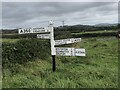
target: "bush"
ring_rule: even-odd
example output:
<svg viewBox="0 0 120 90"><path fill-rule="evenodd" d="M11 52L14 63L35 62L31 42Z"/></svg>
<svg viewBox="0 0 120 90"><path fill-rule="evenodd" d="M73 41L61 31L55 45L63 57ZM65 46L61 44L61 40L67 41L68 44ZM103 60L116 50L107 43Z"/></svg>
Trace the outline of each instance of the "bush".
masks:
<svg viewBox="0 0 120 90"><path fill-rule="evenodd" d="M55 37L55 39L64 39L72 37L70 32L68 31L55 31L54 35Z"/></svg>
<svg viewBox="0 0 120 90"><path fill-rule="evenodd" d="M3 61L3 65L9 63L15 64L16 63L22 64L29 61L35 60L37 58L43 59L43 60L49 57L50 53L50 44L48 40L32 39L22 39L20 40L15 43L3 43L2 46L3 51L2 54Z"/></svg>
<svg viewBox="0 0 120 90"><path fill-rule="evenodd" d="M105 33L91 33L79 34L73 34L72 37L77 37L75 38L80 37L95 37L108 36L116 36L118 34L115 32L107 32Z"/></svg>
<svg viewBox="0 0 120 90"><path fill-rule="evenodd" d="M20 38L18 39L23 38L36 38L38 36L35 34L2 34L2 38L8 38L13 39L17 39Z"/></svg>

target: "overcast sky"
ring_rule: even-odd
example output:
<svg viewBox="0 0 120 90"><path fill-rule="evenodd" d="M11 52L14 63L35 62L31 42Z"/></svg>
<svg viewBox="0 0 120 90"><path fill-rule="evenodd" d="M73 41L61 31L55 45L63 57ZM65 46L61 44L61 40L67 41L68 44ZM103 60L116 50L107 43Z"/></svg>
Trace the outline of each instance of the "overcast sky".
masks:
<svg viewBox="0 0 120 90"><path fill-rule="evenodd" d="M112 2L3 2L2 5L2 28L21 28L38 27L47 26L49 20L53 20L54 22L54 26L61 26L63 20L65 23L65 25L70 25L83 24L92 25L102 23L117 23L118 21L118 3Z"/></svg>

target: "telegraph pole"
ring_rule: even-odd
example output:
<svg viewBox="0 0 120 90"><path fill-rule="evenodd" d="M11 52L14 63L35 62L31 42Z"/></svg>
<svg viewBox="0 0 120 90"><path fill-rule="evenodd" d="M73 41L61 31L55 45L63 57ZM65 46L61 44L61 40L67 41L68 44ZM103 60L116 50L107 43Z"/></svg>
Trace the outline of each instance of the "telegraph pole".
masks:
<svg viewBox="0 0 120 90"><path fill-rule="evenodd" d="M62 25L64 28L64 21L62 21Z"/></svg>

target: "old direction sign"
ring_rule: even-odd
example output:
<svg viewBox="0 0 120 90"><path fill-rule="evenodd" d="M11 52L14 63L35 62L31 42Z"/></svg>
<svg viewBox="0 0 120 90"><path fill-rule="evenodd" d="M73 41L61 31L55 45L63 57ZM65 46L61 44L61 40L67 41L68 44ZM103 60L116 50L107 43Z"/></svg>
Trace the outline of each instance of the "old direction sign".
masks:
<svg viewBox="0 0 120 90"><path fill-rule="evenodd" d="M56 55L61 56L85 56L85 49L79 48L73 48L59 47L54 48L56 49Z"/></svg>
<svg viewBox="0 0 120 90"><path fill-rule="evenodd" d="M67 39L55 40L55 45L59 45L68 44L79 42L81 41L81 38L71 38Z"/></svg>
<svg viewBox="0 0 120 90"><path fill-rule="evenodd" d="M33 28L33 33L42 33L49 32L51 31L47 28L49 27L43 27L39 28Z"/></svg>
<svg viewBox="0 0 120 90"><path fill-rule="evenodd" d="M51 46L51 50L52 62L53 63L52 66L52 70L55 71L56 69L56 63L55 58L56 54L58 56L86 56L85 51L85 49L81 48L74 48L60 47L55 47L55 45L59 45L68 44L76 43L81 41L81 38L71 38L58 40L54 40L54 35L53 22L51 21L50 20L49 25L48 27L35 28L31 28L23 29L22 28L18 29L18 33L21 34L37 33L44 33L48 32L51 34L37 34L37 38L46 39L50 39Z"/></svg>
<svg viewBox="0 0 120 90"><path fill-rule="evenodd" d="M37 34L37 38L46 39L50 39L50 34Z"/></svg>
<svg viewBox="0 0 120 90"><path fill-rule="evenodd" d="M79 48L75 48L75 56L85 56L86 54L85 53L85 49Z"/></svg>
<svg viewBox="0 0 120 90"><path fill-rule="evenodd" d="M40 28L30 28L22 29L18 29L18 33L21 34L36 33L41 33L50 32L50 30L46 27L42 27Z"/></svg>
<svg viewBox="0 0 120 90"><path fill-rule="evenodd" d="M19 29L18 33L19 31L19 34L25 34L32 33L32 29L30 28L26 28L28 29Z"/></svg>

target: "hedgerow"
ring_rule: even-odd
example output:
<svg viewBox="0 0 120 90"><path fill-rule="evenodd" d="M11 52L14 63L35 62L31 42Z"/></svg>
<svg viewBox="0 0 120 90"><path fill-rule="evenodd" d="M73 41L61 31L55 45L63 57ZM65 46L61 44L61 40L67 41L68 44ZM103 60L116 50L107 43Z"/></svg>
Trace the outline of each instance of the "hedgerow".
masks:
<svg viewBox="0 0 120 90"><path fill-rule="evenodd" d="M22 64L27 62L30 61L34 60L38 58L41 59L46 60L46 58L48 58L50 54L50 44L48 40L32 39L22 39L20 40L15 43L9 43L3 42L2 45L2 57L3 65L6 64L10 63L14 64L17 63Z"/></svg>

